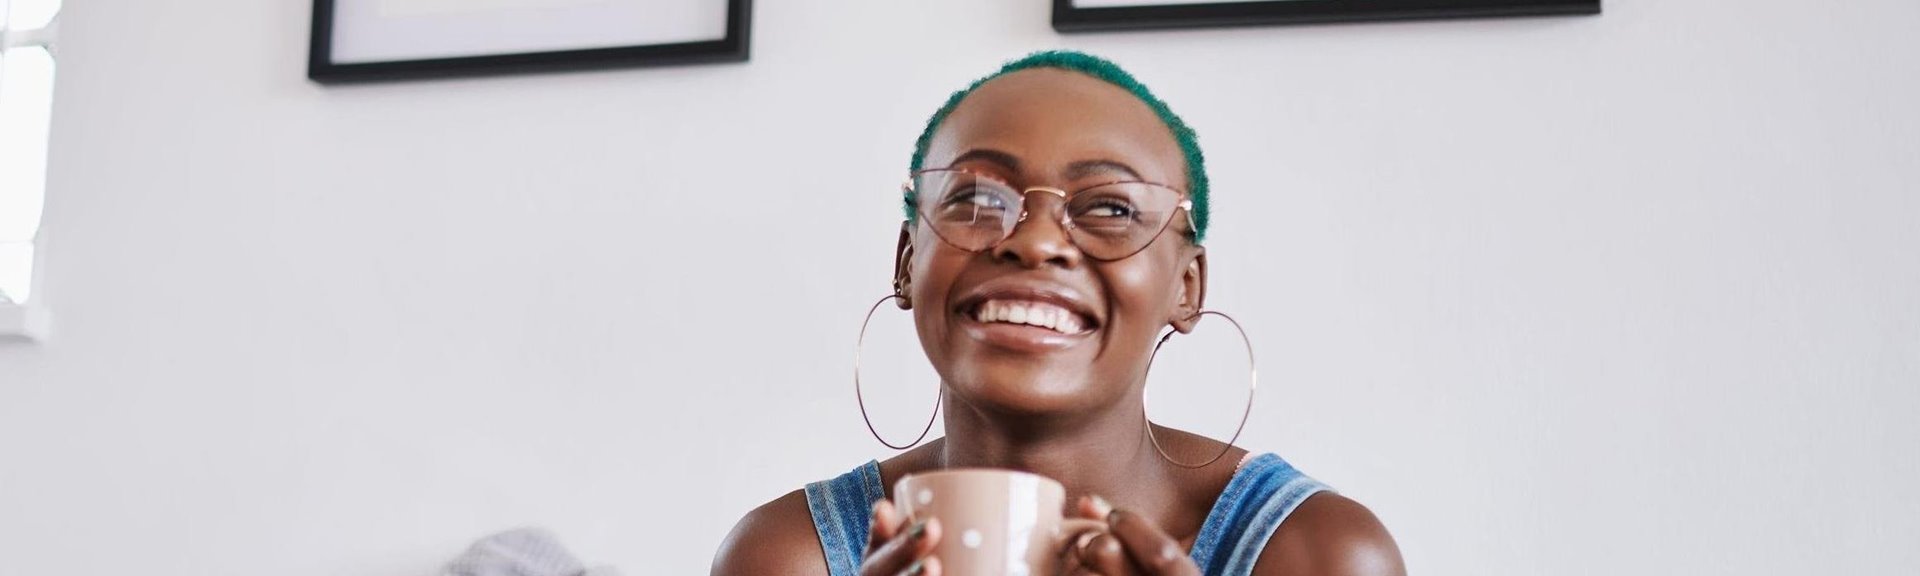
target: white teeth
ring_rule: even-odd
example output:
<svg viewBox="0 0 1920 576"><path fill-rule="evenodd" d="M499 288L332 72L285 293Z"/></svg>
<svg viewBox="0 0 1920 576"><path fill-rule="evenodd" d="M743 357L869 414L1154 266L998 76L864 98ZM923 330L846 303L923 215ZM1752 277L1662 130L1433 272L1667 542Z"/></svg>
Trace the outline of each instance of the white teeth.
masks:
<svg viewBox="0 0 1920 576"><path fill-rule="evenodd" d="M983 322L998 322L1028 325L1047 328L1066 334L1074 334L1083 330L1077 315L1064 308L1050 303L1036 302L1020 302L989 300L981 305L976 313L976 320Z"/></svg>

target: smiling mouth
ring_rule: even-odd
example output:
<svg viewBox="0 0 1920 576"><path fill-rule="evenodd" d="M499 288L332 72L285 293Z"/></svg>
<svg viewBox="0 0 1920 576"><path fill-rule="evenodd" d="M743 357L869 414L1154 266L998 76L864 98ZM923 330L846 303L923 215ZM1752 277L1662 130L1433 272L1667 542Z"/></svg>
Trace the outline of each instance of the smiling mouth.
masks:
<svg viewBox="0 0 1920 576"><path fill-rule="evenodd" d="M1057 304L1039 301L1010 299L987 299L975 306L971 313L972 319L983 324L1007 324L1029 326L1046 329L1064 335L1077 335L1087 333L1092 325L1091 320Z"/></svg>

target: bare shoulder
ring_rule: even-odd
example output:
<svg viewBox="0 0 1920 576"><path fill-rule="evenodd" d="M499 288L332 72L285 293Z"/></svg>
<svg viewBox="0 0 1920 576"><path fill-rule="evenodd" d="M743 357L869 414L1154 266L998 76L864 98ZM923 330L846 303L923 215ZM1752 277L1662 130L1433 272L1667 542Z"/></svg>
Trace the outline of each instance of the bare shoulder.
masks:
<svg viewBox="0 0 1920 576"><path fill-rule="evenodd" d="M1255 574L1267 576L1320 575L1341 576L1405 576L1406 570L1397 545L1384 526L1372 512L1360 503L1335 493L1323 492L1310 497L1291 513L1269 540L1256 564Z"/></svg>
<svg viewBox="0 0 1920 576"><path fill-rule="evenodd" d="M827 567L819 539L815 531L804 491L796 490L750 511L740 520L726 538L715 557L711 574L718 576L780 574L827 576Z"/></svg>

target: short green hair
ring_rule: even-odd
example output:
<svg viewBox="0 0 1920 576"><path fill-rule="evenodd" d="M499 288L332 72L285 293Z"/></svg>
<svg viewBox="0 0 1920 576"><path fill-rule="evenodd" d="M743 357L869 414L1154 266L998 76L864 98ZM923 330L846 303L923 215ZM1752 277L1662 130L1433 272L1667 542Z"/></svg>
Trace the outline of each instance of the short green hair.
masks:
<svg viewBox="0 0 1920 576"><path fill-rule="evenodd" d="M964 99L985 83L1012 72L1036 68L1054 68L1082 73L1126 90L1148 106L1169 129L1184 157L1187 176L1186 188L1192 202L1193 240L1197 244L1204 239L1209 220L1208 180L1204 167L1204 159L1194 131L1161 100L1129 73L1111 61L1078 51L1055 50L1036 52L1006 63L998 70L973 82L964 89L954 92L929 120L917 140L910 164L910 171L921 170L935 132ZM915 199L909 191L903 197L903 207L909 223L916 219Z"/></svg>

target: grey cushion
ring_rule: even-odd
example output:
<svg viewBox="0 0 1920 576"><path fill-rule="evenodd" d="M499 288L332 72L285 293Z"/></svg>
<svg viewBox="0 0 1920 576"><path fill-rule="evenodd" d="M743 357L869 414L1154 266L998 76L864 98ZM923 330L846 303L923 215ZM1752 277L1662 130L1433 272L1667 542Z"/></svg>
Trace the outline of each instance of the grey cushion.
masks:
<svg viewBox="0 0 1920 576"><path fill-rule="evenodd" d="M557 541L556 537L546 530L535 528L521 528L492 535L478 541L459 557L450 562L442 572L442 576L619 576L616 570L604 567L589 570Z"/></svg>

